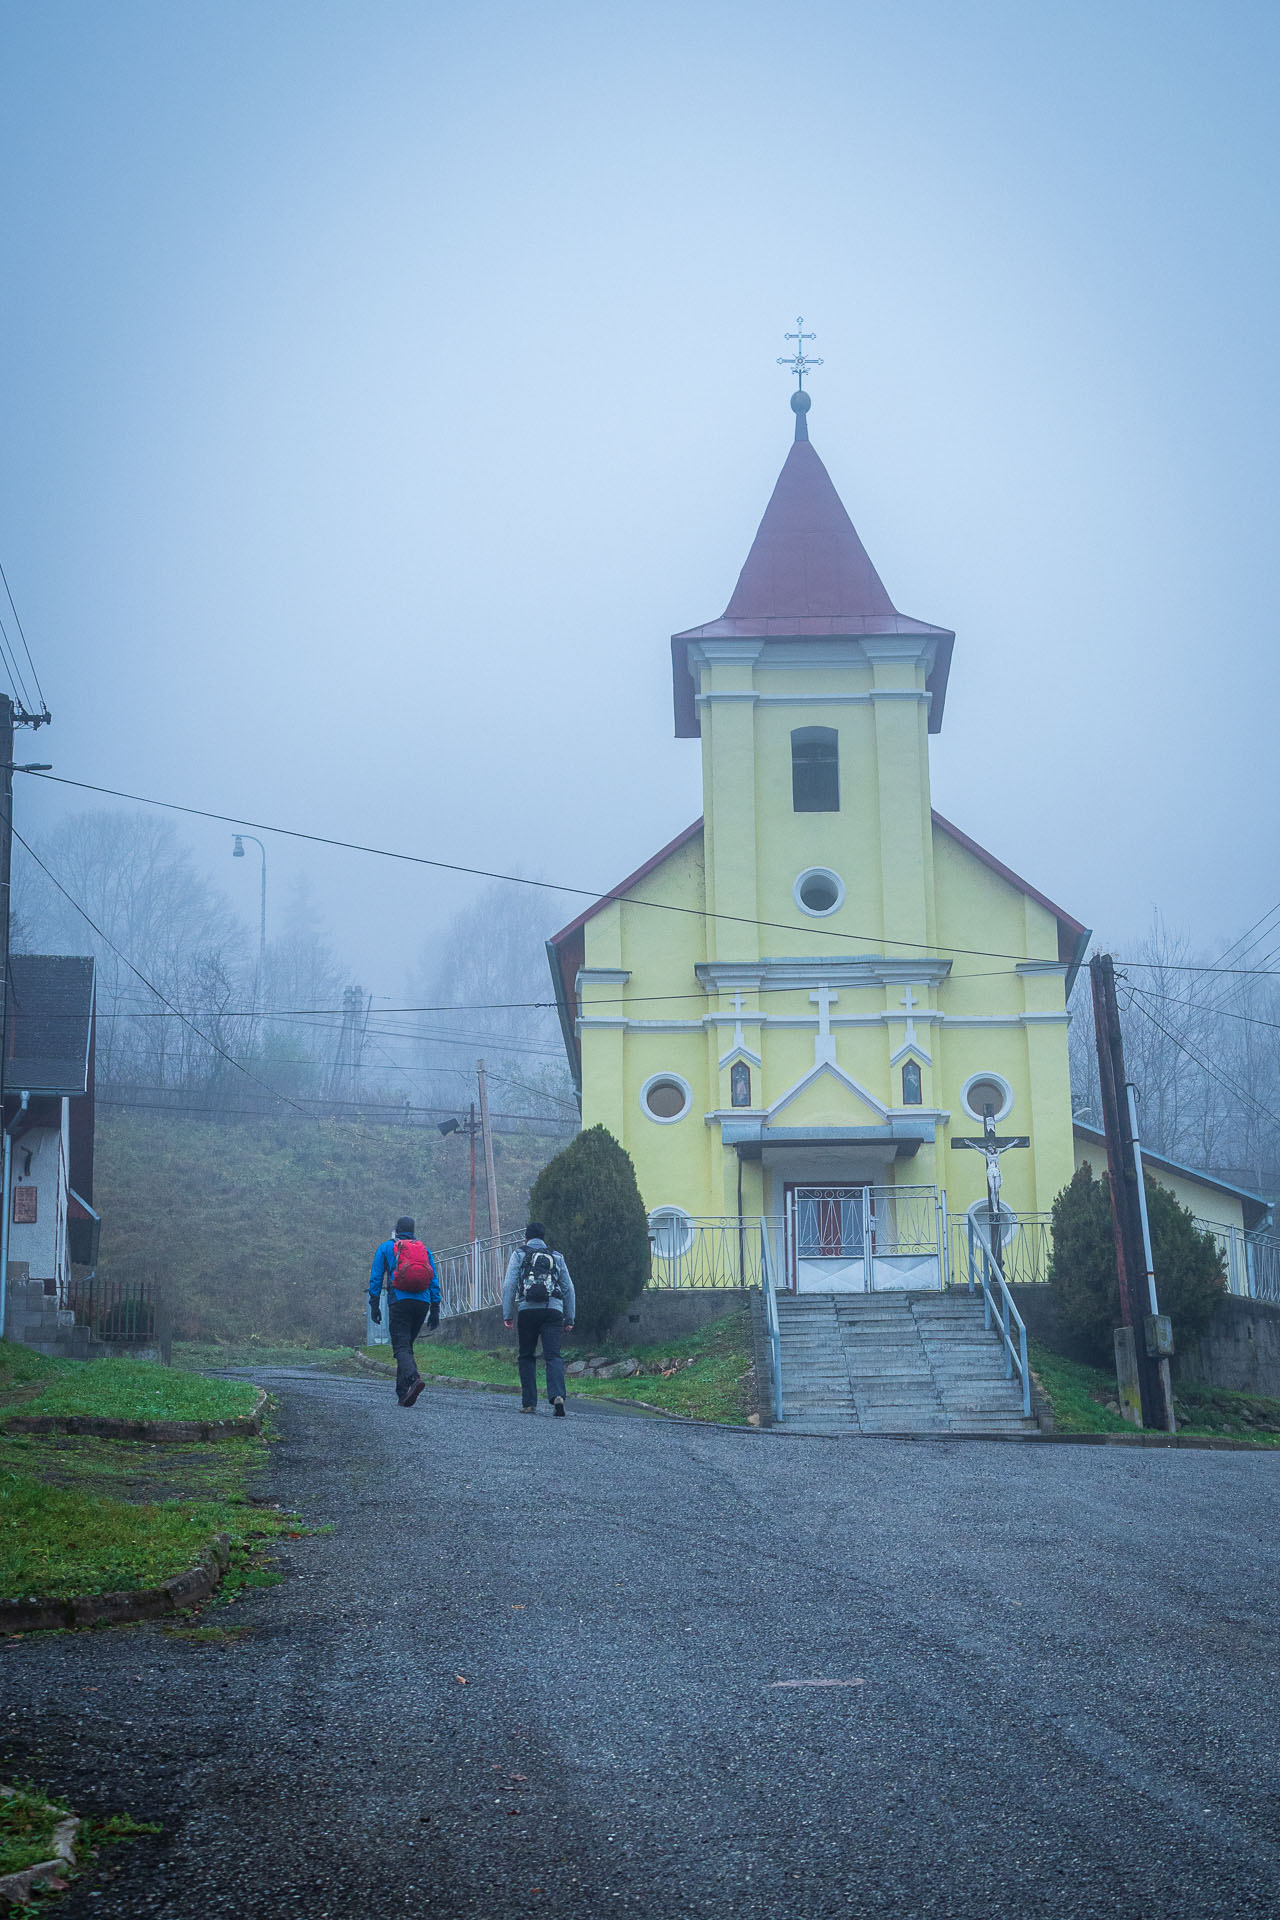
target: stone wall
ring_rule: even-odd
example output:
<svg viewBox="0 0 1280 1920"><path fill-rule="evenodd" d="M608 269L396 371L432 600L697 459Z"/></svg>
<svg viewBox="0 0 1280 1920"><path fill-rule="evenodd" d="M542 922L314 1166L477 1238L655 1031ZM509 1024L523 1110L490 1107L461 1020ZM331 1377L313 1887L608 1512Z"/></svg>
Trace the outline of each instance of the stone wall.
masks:
<svg viewBox="0 0 1280 1920"><path fill-rule="evenodd" d="M1205 1334L1174 1359L1175 1380L1280 1398L1280 1305L1230 1296L1219 1305Z"/></svg>
<svg viewBox="0 0 1280 1920"><path fill-rule="evenodd" d="M646 1289L625 1313L619 1316L603 1339L583 1336L581 1344L595 1347L610 1345L659 1345L691 1335L710 1322L741 1310L750 1296L744 1289ZM515 1334L504 1329L500 1308L491 1308L443 1319L435 1334L421 1336L425 1343L459 1344L474 1349L488 1349L514 1343ZM568 1344L578 1344L576 1328Z"/></svg>
<svg viewBox="0 0 1280 1920"><path fill-rule="evenodd" d="M1173 1365L1175 1381L1280 1398L1280 1306L1230 1295L1221 1301L1205 1334L1176 1355ZM1029 1335L1066 1357L1097 1365L1096 1356L1063 1329L1052 1288L1042 1285L1011 1286L1010 1291L1026 1323Z"/></svg>

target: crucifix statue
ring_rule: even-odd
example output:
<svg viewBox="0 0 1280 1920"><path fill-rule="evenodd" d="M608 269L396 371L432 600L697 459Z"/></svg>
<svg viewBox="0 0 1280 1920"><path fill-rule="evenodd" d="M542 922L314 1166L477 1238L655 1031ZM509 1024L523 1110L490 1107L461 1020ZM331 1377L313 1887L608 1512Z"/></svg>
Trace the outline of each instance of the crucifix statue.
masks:
<svg viewBox="0 0 1280 1920"><path fill-rule="evenodd" d="M993 1107L989 1104L984 1107L984 1127L982 1137L954 1137L950 1143L954 1148L980 1150L985 1156L992 1261L1002 1281L1004 1277L1002 1211L999 1197L1002 1183L999 1161L1005 1151L1030 1147L1028 1136L1002 1137L996 1134Z"/></svg>

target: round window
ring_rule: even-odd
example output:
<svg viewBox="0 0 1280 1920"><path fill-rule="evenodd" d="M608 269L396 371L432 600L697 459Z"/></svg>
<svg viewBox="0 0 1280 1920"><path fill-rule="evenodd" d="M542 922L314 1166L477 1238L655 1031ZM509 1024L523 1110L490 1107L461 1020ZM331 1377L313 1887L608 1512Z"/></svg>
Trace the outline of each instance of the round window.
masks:
<svg viewBox="0 0 1280 1920"><path fill-rule="evenodd" d="M693 1228L690 1216L678 1207L668 1206L657 1209L649 1215L649 1227L652 1250L655 1258L671 1261L687 1252L693 1241Z"/></svg>
<svg viewBox="0 0 1280 1920"><path fill-rule="evenodd" d="M813 868L803 872L798 876L793 889L793 897L804 912L816 917L828 916L841 906L845 897L845 888L838 875L826 868Z"/></svg>
<svg viewBox="0 0 1280 1920"><path fill-rule="evenodd" d="M972 1076L966 1081L962 1090L962 1102L969 1114L980 1122L984 1117L989 1107L996 1121L1004 1120L1013 1105L1013 1089L1003 1077L993 1072L982 1072Z"/></svg>
<svg viewBox="0 0 1280 1920"><path fill-rule="evenodd" d="M692 1103L692 1088L679 1074L667 1073L652 1076L644 1083L640 1094L641 1104L648 1117L658 1122L669 1123L679 1120L689 1109Z"/></svg>

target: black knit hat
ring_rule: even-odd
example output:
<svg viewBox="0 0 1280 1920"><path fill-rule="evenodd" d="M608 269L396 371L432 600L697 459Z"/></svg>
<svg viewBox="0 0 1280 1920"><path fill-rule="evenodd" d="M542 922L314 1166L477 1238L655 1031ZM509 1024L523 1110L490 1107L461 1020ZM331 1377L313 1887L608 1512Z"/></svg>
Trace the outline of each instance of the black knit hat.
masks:
<svg viewBox="0 0 1280 1920"><path fill-rule="evenodd" d="M408 1216L401 1216L396 1222L394 1233L394 1238L412 1238L415 1233L415 1222L413 1218Z"/></svg>

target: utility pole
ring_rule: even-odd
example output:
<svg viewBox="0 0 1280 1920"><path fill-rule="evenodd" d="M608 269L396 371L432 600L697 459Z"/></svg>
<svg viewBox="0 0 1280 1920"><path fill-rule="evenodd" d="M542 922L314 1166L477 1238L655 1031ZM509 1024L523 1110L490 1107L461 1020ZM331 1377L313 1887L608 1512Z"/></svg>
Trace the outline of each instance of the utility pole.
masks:
<svg viewBox="0 0 1280 1920"><path fill-rule="evenodd" d="M10 1142L4 1109L5 1073L8 1045L7 1019L9 1002L13 812L14 730L17 724L37 729L52 719L44 704L39 714L29 713L16 705L8 695L0 694L0 1131L3 1135L3 1172L0 1176L0 1305L0 1332L2 1336L7 1312L7 1290ZM34 772L51 771L49 766L41 762L19 769Z"/></svg>
<svg viewBox="0 0 1280 1920"><path fill-rule="evenodd" d="M478 1089L488 1202L490 1233L491 1239L498 1240L500 1233L496 1180L491 1129L488 1105L485 1062L481 1059L477 1064Z"/></svg>
<svg viewBox="0 0 1280 1920"><path fill-rule="evenodd" d="M475 1102L470 1103L468 1128L470 1155L469 1201L469 1240L473 1247L476 1239L476 1139L477 1127Z"/></svg>
<svg viewBox="0 0 1280 1920"><path fill-rule="evenodd" d="M1090 964L1102 1106L1119 1284L1122 1326L1116 1330L1117 1379L1123 1409L1130 1380L1138 1389L1138 1424L1159 1430L1176 1431L1168 1356L1172 1349L1168 1318L1159 1314L1133 1090L1126 1078L1112 955L1095 955Z"/></svg>
<svg viewBox="0 0 1280 1920"><path fill-rule="evenodd" d="M13 813L14 709L12 699L0 693L0 961L3 967L0 982L0 1124L3 1120L4 1076L7 1053L7 1030ZM8 1209L7 1193L0 1197L0 1205ZM5 1277L0 1276L0 1290Z"/></svg>

